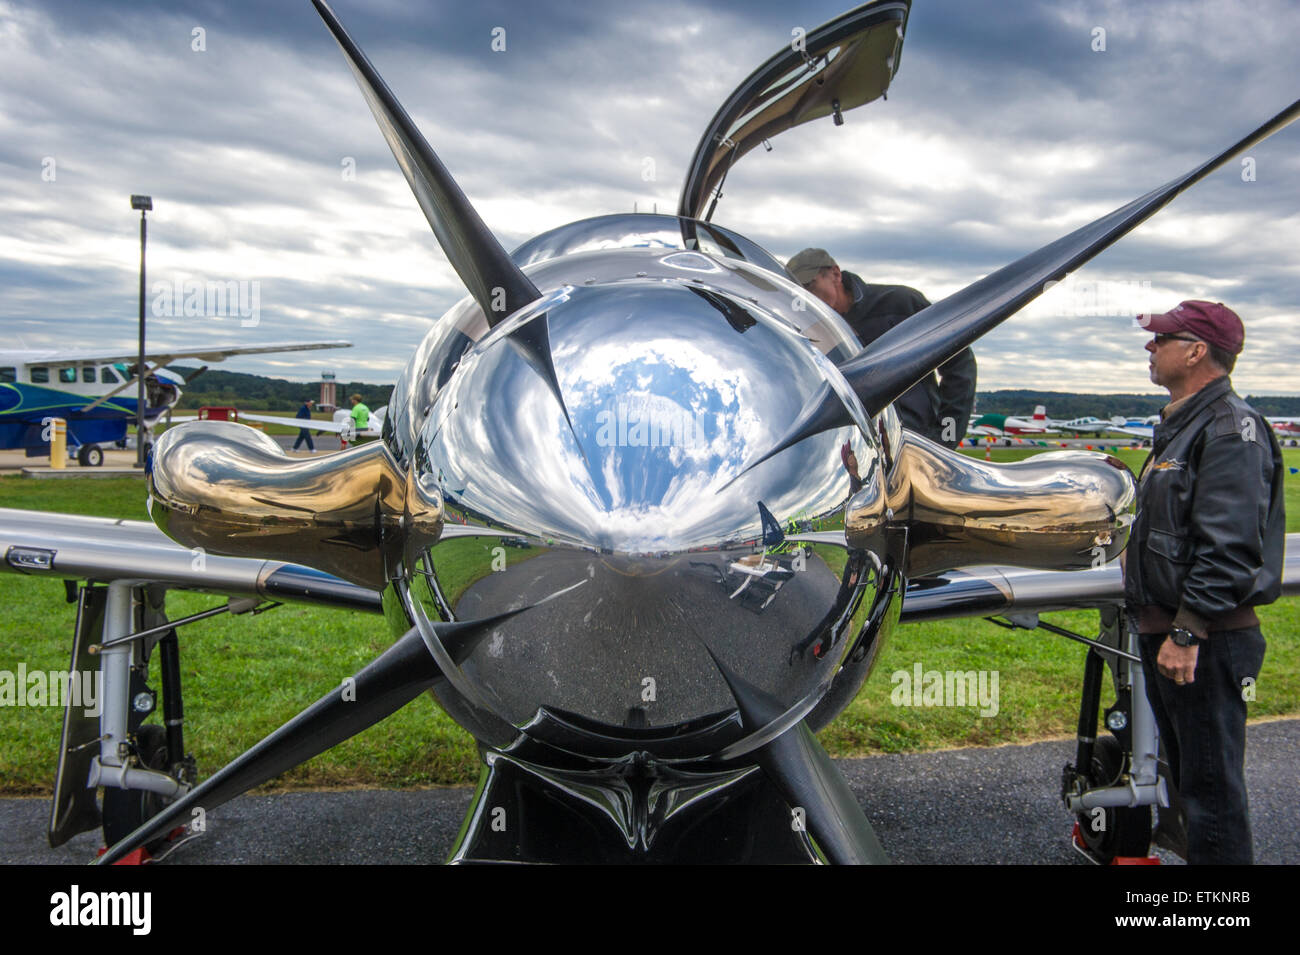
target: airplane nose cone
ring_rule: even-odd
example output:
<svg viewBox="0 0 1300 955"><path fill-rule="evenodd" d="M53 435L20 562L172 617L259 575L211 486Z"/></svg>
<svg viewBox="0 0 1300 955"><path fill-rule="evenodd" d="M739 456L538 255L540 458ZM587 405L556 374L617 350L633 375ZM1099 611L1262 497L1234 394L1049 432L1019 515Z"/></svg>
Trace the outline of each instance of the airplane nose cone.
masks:
<svg viewBox="0 0 1300 955"><path fill-rule="evenodd" d="M751 470L743 468L769 449L829 380L840 390L838 372L809 341L758 303L681 282L629 280L554 294L531 314L508 320L466 355L424 424L412 462L419 482L437 486L449 529L412 567L410 609L446 619L475 619L537 604L497 627L451 675L459 700L442 701L459 720L465 707L486 711L466 725L507 724L559 745L574 732L662 741L663 755L699 756L737 743L740 733L733 694L714 659L774 703L782 729L819 701L874 604L878 581L865 554L822 544L804 553L777 540L792 524L808 530L841 528L851 488L840 446L850 441L863 477L880 469L880 450L858 405L855 424L807 439ZM530 322L546 322L555 383L511 339Z"/></svg>

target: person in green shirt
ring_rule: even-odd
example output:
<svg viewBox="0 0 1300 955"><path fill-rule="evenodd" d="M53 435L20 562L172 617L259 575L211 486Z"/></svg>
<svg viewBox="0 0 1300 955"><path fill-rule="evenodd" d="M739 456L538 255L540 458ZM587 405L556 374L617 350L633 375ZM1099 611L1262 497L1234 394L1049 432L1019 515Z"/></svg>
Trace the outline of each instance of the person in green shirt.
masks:
<svg viewBox="0 0 1300 955"><path fill-rule="evenodd" d="M349 398L352 404L351 415L358 433L367 429L369 425L370 409L362 401L361 394L354 394Z"/></svg>

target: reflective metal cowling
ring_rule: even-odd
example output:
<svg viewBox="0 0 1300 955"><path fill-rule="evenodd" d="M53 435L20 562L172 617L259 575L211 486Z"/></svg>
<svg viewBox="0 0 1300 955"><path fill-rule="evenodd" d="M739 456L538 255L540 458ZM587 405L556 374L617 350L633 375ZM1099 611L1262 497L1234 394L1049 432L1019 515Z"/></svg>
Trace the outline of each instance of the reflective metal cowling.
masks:
<svg viewBox="0 0 1300 955"><path fill-rule="evenodd" d="M867 547L880 533L882 509L891 523L908 528L907 577L914 577L969 565L997 563L1046 570L1071 570L1098 567L1117 556L1126 544L1137 501L1134 476L1117 457L1089 451L1046 452L1016 463L993 464L951 451L907 430L884 487L867 487L849 504L845 526L850 546Z"/></svg>
<svg viewBox="0 0 1300 955"><path fill-rule="evenodd" d="M151 516L160 529L181 544L223 555L278 559L303 564L379 591L389 578L386 568L400 551L407 481L382 443L367 444L333 455L305 459L289 458L273 440L259 431L231 422L207 421L182 424L163 433L154 446L148 478Z"/></svg>

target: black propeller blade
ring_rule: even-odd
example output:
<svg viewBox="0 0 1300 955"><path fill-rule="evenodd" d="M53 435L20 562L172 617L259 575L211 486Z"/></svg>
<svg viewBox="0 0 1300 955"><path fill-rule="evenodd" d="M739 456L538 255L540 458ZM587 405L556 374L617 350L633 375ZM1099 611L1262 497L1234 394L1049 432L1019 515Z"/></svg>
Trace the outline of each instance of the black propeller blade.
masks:
<svg viewBox="0 0 1300 955"><path fill-rule="evenodd" d="M114 845L97 862L110 865L140 846L162 836L175 827L189 822L196 807L209 811L367 729L398 710L444 677L417 628L413 628L379 657L355 675L353 682L336 688L217 772ZM529 608L521 608L480 620L433 624L439 638L457 664L467 658L479 641L502 621Z"/></svg>
<svg viewBox="0 0 1300 955"><path fill-rule="evenodd" d="M803 719L756 750L756 760L794 811L802 811L803 823L828 861L837 864L888 864L888 859L873 830L850 788ZM705 646L735 699L744 730L748 733L758 730L784 715L786 707L733 672Z"/></svg>
<svg viewBox="0 0 1300 955"><path fill-rule="evenodd" d="M343 51L382 132L450 263L493 327L524 306L538 299L541 293L496 240L386 84L323 0L312 1ZM572 423L554 370L546 316L541 316L517 328L508 341L538 374L542 376L561 406L572 431Z"/></svg>
<svg viewBox="0 0 1300 955"><path fill-rule="evenodd" d="M548 315L542 314L524 324L509 334L507 340L509 344L518 354L547 384L551 392L559 404L581 453L585 459L565 401L563 397L554 366L550 343Z"/></svg>
<svg viewBox="0 0 1300 955"><path fill-rule="evenodd" d="M312 0L315 7L343 51L380 128L450 263L493 326L540 295L537 289L496 240L399 102L324 0Z"/></svg>
<svg viewBox="0 0 1300 955"><path fill-rule="evenodd" d="M870 415L877 414L925 376L1041 294L1046 283L1057 282L1156 213L1179 194L1233 158L1300 117L1299 100L1225 151L1183 176L1173 180L1122 207L1033 252L919 312L885 333L858 355L838 366ZM774 448L747 465L742 473L805 438L850 423L850 415L828 386L823 388Z"/></svg>

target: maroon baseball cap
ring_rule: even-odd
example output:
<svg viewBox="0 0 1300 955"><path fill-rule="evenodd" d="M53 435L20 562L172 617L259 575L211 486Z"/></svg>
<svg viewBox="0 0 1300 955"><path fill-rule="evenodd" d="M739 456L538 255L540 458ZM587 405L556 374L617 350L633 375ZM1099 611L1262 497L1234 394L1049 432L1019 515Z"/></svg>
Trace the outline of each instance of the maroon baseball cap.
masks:
<svg viewBox="0 0 1300 955"><path fill-rule="evenodd" d="M1143 314L1136 317L1137 324L1145 330L1157 334L1183 332L1235 355L1241 352L1244 341L1244 326L1237 314L1223 304L1197 300L1189 300L1181 303L1169 312L1158 314Z"/></svg>

